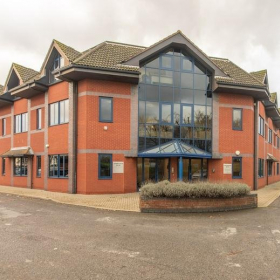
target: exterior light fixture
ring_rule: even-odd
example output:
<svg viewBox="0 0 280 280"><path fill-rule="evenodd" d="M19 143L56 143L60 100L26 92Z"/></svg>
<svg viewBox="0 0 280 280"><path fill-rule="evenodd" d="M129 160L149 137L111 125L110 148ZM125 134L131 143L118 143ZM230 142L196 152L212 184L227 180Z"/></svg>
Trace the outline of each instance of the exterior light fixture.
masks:
<svg viewBox="0 0 280 280"><path fill-rule="evenodd" d="M107 131L108 129L108 127L106 126L104 126L104 130Z"/></svg>
<svg viewBox="0 0 280 280"><path fill-rule="evenodd" d="M235 153L238 157L240 155L240 151L237 150Z"/></svg>
<svg viewBox="0 0 280 280"><path fill-rule="evenodd" d="M45 147L48 148L49 148L49 144L46 144Z"/></svg>

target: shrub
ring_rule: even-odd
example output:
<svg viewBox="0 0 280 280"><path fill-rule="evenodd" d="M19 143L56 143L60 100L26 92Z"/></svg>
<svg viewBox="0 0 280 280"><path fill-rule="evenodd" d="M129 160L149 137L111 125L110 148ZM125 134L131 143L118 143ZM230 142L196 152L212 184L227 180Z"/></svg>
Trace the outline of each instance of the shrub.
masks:
<svg viewBox="0 0 280 280"><path fill-rule="evenodd" d="M246 184L240 183L221 183L199 182L195 183L181 182L171 183L168 181L164 181L156 183L148 183L142 186L140 190L140 196L149 198L158 197L181 198L227 198L234 197L243 196L250 193L250 188Z"/></svg>

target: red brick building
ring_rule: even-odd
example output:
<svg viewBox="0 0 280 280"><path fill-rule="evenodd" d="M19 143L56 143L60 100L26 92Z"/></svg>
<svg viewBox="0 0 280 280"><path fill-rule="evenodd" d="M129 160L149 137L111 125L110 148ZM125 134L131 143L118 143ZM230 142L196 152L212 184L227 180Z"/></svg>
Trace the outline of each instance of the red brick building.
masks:
<svg viewBox="0 0 280 280"><path fill-rule="evenodd" d="M267 71L248 73L227 59L209 57L179 31L147 48L107 41L81 53L55 40L54 39L39 72L16 64L12 65L4 86L0 86L0 145L1 163L0 184L4 185L82 194L135 192L144 180L200 180L246 182L253 190L280 180L279 166L280 152L280 116L277 104L277 95L269 91Z"/></svg>

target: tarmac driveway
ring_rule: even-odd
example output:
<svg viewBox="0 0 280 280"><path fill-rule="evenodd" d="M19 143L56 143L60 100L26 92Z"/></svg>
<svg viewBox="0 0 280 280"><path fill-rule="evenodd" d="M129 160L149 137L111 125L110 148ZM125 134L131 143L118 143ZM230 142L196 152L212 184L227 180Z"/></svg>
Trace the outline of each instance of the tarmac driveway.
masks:
<svg viewBox="0 0 280 280"><path fill-rule="evenodd" d="M207 214L147 214L124 212L117 212L60 204L50 201L0 194L0 279L136 279L280 279L280 202L279 198L267 208L260 208L235 212Z"/></svg>

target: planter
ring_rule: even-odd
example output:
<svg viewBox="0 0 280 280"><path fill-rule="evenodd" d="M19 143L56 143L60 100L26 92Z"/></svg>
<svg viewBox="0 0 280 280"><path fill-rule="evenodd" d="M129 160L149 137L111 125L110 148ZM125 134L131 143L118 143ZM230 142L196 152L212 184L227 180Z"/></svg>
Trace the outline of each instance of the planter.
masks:
<svg viewBox="0 0 280 280"><path fill-rule="evenodd" d="M140 208L141 212L148 213L181 213L198 212L196 213L205 212L218 212L238 210L244 209L257 208L257 194L250 194L245 196L240 197L226 198L194 198L196 199L188 198L168 198L164 197L160 198L152 198L140 197Z"/></svg>

